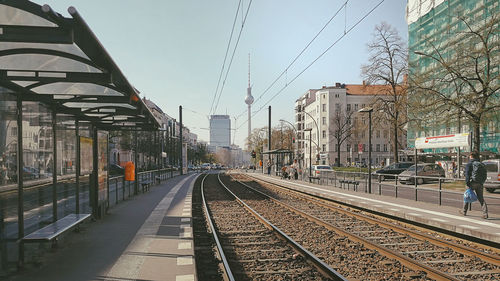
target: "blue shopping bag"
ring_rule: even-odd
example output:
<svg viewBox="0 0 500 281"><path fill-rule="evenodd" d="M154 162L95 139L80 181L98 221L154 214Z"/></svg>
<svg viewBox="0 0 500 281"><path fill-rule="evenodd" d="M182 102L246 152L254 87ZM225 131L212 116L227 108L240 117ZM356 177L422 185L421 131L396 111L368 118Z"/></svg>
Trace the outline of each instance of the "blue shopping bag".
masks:
<svg viewBox="0 0 500 281"><path fill-rule="evenodd" d="M474 202L478 200L476 193L471 189L469 188L468 187L464 193L464 202L469 203L470 203Z"/></svg>

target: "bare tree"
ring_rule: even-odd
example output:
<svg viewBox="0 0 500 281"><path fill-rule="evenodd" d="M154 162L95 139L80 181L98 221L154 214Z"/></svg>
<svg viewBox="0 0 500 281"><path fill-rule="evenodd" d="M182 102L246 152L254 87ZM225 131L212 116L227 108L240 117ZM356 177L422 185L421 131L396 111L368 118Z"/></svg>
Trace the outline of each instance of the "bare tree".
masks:
<svg viewBox="0 0 500 281"><path fill-rule="evenodd" d="M480 128L485 119L494 119L499 113L495 111L500 109L500 73L498 65L500 64L499 26L500 15L493 12L491 17L477 21L463 17L458 18L465 27L465 30L449 36L455 40L438 44L429 42L432 52L426 53L417 50L415 54L421 57L414 63L430 66L428 71L411 73L411 105L419 108L418 117L425 122L436 118L431 117L439 116L436 121L443 120L443 124L449 120L460 120L460 116L464 116L470 121L473 128L473 142L475 151L480 151ZM415 67L411 69L420 69Z"/></svg>
<svg viewBox="0 0 500 281"><path fill-rule="evenodd" d="M340 162L341 156L341 145L350 138L353 132L354 124L352 119L353 111L336 111L334 116L331 118L330 123L331 125L329 131L330 135L333 137L336 148L337 156L338 161L336 161L336 165L340 168L341 160Z"/></svg>
<svg viewBox="0 0 500 281"><path fill-rule="evenodd" d="M393 147L393 153L394 161L398 163L398 150L401 146L398 137L405 133L405 126L407 122L407 87L405 81L408 69L407 48L405 43L398 34L397 30L384 22L376 26L372 41L368 45L368 49L370 53L369 63L362 66L362 77L370 84L385 85L377 88L376 97L372 104L374 111L374 120L387 121L391 127L391 143Z"/></svg>

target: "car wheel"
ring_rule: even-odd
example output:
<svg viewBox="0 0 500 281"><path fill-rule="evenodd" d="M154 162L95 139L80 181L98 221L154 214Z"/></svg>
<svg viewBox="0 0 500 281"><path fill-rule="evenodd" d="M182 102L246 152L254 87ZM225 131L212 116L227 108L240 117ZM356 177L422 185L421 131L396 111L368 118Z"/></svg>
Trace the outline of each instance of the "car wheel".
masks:
<svg viewBox="0 0 500 281"><path fill-rule="evenodd" d="M417 178L417 185L420 185L424 183L424 180L421 178Z"/></svg>
<svg viewBox="0 0 500 281"><path fill-rule="evenodd" d="M495 190L495 188L486 188L487 191L491 193L493 193Z"/></svg>

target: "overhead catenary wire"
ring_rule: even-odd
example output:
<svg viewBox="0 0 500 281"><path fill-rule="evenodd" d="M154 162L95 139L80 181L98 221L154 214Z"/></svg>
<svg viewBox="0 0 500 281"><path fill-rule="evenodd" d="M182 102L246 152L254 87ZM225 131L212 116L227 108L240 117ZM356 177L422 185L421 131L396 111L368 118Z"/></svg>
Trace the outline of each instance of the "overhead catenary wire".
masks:
<svg viewBox="0 0 500 281"><path fill-rule="evenodd" d="M323 26L309 42L293 60L264 91L254 102L255 103L259 101L279 80L283 75L287 74L289 69L304 53L312 44L317 38L335 18L342 10L345 7L347 7L347 5L350 0L347 0L339 8L332 16ZM237 116L237 119L241 117L241 116L245 114L246 110L245 110Z"/></svg>
<svg viewBox="0 0 500 281"><path fill-rule="evenodd" d="M352 26L348 29L335 41L308 65L284 86L276 93L264 104L257 110L253 112L251 117L253 117L263 109L268 104L275 98L280 94L299 77L306 71L332 48L346 36L365 19L379 7L385 0L381 0L369 11L362 17ZM241 128L248 120L248 119L242 123L237 129Z"/></svg>
<svg viewBox="0 0 500 281"><path fill-rule="evenodd" d="M213 113L215 113L217 109L220 99L221 96L224 89L227 78L230 71L233 60L239 43L244 26L252 3L252 0L250 0L242 24L236 43L234 47L230 62L228 66L224 80L222 84L222 86L218 96L216 104L213 110Z"/></svg>
<svg viewBox="0 0 500 281"><path fill-rule="evenodd" d="M226 62L230 47L233 36L233 35L237 20L239 11L241 6L242 0L240 0L237 8L233 22L233 24L228 42L224 59L221 69L217 84L217 86L213 96L212 103L210 108L209 115L211 115L214 104L217 97L217 95L222 77L224 72Z"/></svg>

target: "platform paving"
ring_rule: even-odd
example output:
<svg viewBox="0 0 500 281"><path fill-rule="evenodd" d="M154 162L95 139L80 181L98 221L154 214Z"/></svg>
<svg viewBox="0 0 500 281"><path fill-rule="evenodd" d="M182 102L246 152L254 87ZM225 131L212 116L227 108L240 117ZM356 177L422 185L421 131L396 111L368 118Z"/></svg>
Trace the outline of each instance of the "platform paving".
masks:
<svg viewBox="0 0 500 281"><path fill-rule="evenodd" d="M43 255L38 266L27 264L25 268L7 280L17 281L24 280L36 281L41 280L61 281L98 280L160 280L193 281L197 280L196 275L193 242L191 207L191 194L197 174L190 174L173 178L151 188L150 192L133 197L111 209L107 215L101 220L85 224L81 232L69 234L55 251L51 251Z"/></svg>
<svg viewBox="0 0 500 281"><path fill-rule="evenodd" d="M320 185L301 181L287 180L280 179L279 177L256 173L248 173L249 176L258 178L284 185L290 188L306 192L315 195L368 209L428 225L452 232L479 238L496 243L500 243L500 214L489 213L489 219L483 219L481 211L471 211L465 216L460 215L457 208L433 204L412 200L387 196L352 191L336 187Z"/></svg>

